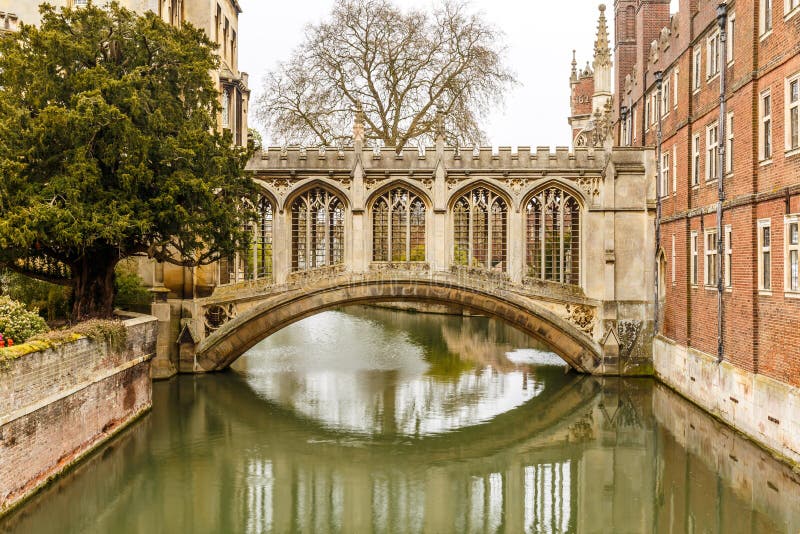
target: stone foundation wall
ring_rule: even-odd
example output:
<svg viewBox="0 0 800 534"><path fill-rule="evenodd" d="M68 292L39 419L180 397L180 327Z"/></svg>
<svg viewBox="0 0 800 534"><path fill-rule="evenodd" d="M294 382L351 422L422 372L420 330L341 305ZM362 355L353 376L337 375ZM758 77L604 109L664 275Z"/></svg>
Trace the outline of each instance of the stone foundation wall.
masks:
<svg viewBox="0 0 800 534"><path fill-rule="evenodd" d="M654 342L654 363L656 376L666 384L701 407L785 460L800 470L800 389L759 374L752 373L735 366L726 361L719 363L712 356L659 336Z"/></svg>
<svg viewBox="0 0 800 534"><path fill-rule="evenodd" d="M152 406L150 361L156 350L157 323L155 318L146 316L125 321L128 332L127 349L121 354L113 353L106 344L84 339L48 350L34 353L0 364L0 515L33 493Z"/></svg>
<svg viewBox="0 0 800 534"><path fill-rule="evenodd" d="M706 463L710 474L719 473L727 486L745 503L750 503L752 508L775 520L780 532L794 533L800 531L800 474L784 463L774 461L767 452L737 432L710 418L697 406L683 402L676 402L676 393L663 385L657 383L653 397L653 411L657 420L672 436L681 447L699 461ZM664 473L661 486L663 502L686 503L693 499L699 508L709 501L708 493L714 491L713 486L703 486L704 481L697 472L681 469L672 469ZM725 513L728 526L721 526L721 533L741 530L741 521L747 519L746 510L741 515Z"/></svg>

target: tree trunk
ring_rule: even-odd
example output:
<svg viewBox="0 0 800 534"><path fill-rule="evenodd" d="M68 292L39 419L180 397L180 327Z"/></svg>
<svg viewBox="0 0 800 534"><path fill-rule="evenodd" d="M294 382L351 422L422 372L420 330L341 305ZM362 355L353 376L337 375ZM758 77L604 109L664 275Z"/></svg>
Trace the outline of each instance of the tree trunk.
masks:
<svg viewBox="0 0 800 534"><path fill-rule="evenodd" d="M113 313L113 306L115 295L115 268L119 260L116 250L100 250L85 254L82 258L71 265L73 277L73 297L72 320L79 321L91 318L110 318Z"/></svg>

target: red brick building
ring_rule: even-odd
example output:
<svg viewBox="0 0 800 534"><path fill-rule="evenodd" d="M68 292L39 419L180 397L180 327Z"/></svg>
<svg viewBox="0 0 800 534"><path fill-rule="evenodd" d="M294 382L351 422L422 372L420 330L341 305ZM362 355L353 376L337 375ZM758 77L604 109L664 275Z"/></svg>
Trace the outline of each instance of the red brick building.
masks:
<svg viewBox="0 0 800 534"><path fill-rule="evenodd" d="M800 384L800 136L800 0L731 0L720 6L718 0L680 0L678 12L670 14L669 0L614 0L615 65L614 98L617 144L625 146L658 146L659 123L661 136L658 177L660 194L660 335L656 342L656 367L683 357L680 370L673 369L672 384L692 397L693 382L716 381L714 387L722 388L713 407L700 399L700 403L727 416L739 402L735 381L745 397L748 389L741 382L769 377L797 397ZM776 414L746 424L767 433L763 425L786 425ZM800 423L797 415L785 414L796 428ZM721 346L717 345L720 320L723 333ZM720 196L722 217L719 223L717 211ZM724 89L724 113L720 95Z"/></svg>

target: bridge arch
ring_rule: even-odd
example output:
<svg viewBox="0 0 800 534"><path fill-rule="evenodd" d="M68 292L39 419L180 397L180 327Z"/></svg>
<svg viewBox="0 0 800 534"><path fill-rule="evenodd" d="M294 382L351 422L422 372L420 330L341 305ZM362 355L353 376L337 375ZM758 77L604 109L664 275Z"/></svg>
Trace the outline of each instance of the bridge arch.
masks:
<svg viewBox="0 0 800 534"><path fill-rule="evenodd" d="M602 361L600 346L577 327L531 299L505 291L493 289L493 285L479 286L452 279L438 280L433 278L397 277L382 273L364 276L343 274L339 276L331 276L316 284L301 284L295 289L263 298L233 317L196 346L196 371L218 371L226 368L245 352L268 336L297 321L315 314L346 305L385 302L410 301L454 305L497 318L546 343L570 366L580 371L590 373L596 372Z"/></svg>

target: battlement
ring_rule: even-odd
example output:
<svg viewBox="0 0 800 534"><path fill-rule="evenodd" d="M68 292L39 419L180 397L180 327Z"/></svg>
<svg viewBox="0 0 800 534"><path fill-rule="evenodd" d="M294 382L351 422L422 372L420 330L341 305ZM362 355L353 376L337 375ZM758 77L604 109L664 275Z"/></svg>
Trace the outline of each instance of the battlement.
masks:
<svg viewBox="0 0 800 534"><path fill-rule="evenodd" d="M342 148L269 147L256 153L248 165L248 170L258 172L274 171L351 172L359 161L365 172L377 170L396 171L401 170L433 173L441 163L447 172L510 172L529 171L536 172L561 171L576 171L590 169L602 169L609 157L603 150L584 147L578 147L572 150L568 147L556 147L553 152L549 146L540 146L533 149L529 146L520 146L515 149L509 146L501 146L496 151L491 147L462 148L458 147L442 147L440 154L435 147L428 147L423 150L415 148L406 148L399 152L390 147L362 149L359 154L353 146Z"/></svg>

